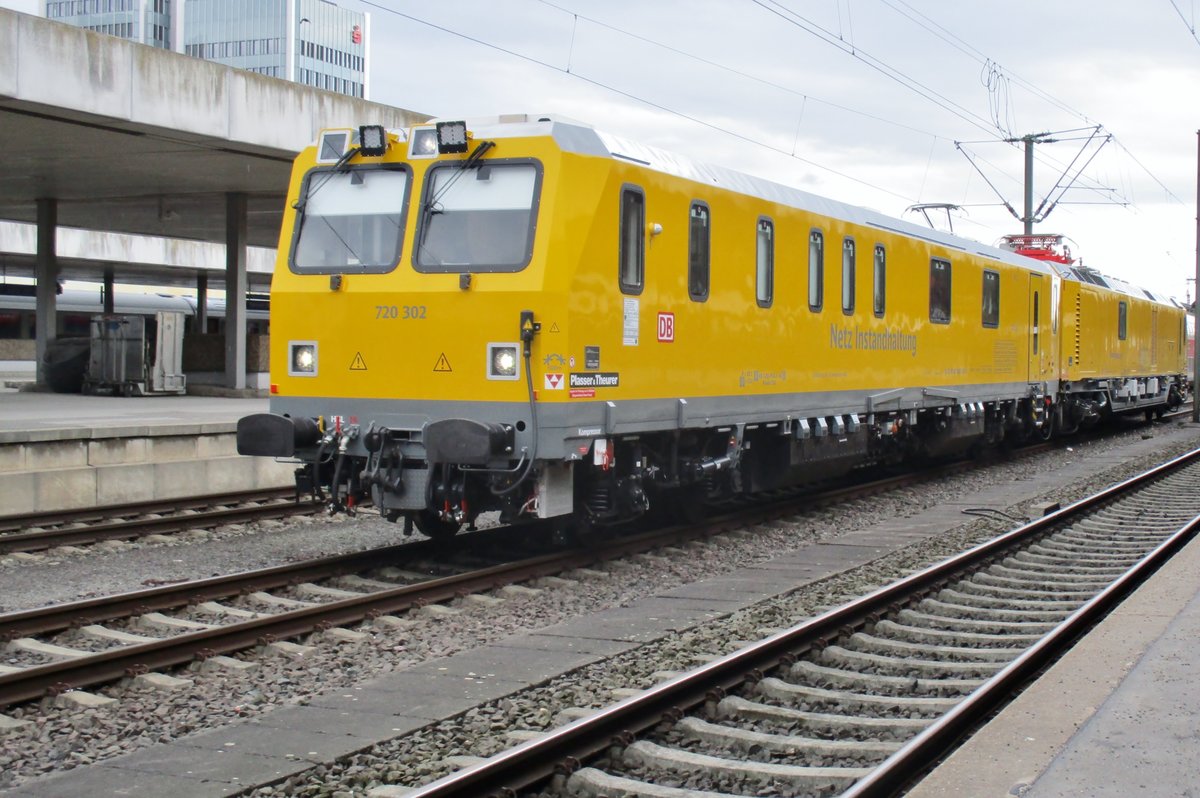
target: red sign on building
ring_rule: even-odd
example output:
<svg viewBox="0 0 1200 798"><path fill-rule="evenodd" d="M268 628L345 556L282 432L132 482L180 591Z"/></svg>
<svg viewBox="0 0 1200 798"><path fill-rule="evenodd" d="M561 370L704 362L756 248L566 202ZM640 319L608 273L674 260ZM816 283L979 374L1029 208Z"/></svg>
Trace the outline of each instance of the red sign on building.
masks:
<svg viewBox="0 0 1200 798"><path fill-rule="evenodd" d="M352 29L352 42L357 45L362 43L362 36L361 27L358 25L354 25Z"/></svg>

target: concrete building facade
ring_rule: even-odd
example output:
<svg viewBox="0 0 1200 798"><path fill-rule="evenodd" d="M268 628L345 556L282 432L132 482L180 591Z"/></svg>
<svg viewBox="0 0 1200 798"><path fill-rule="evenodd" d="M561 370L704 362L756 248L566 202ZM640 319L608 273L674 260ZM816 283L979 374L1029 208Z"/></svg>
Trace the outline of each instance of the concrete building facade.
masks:
<svg viewBox="0 0 1200 798"><path fill-rule="evenodd" d="M48 19L277 78L364 99L369 98L369 14L337 6L328 0L45 0L42 10Z"/></svg>
<svg viewBox="0 0 1200 798"><path fill-rule="evenodd" d="M44 14L48 19L131 40L145 45L173 50L178 37L178 29L173 29L172 0L47 0L43 5Z"/></svg>
<svg viewBox="0 0 1200 798"><path fill-rule="evenodd" d="M368 14L340 7L326 0L187 0L184 6L184 54L364 99L369 97L367 71L369 60Z"/></svg>

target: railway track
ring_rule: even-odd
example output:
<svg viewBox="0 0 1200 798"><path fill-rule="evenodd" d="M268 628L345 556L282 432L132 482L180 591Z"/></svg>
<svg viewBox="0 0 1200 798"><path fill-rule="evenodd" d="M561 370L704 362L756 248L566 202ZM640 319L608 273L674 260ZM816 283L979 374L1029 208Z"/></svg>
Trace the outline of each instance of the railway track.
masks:
<svg viewBox="0 0 1200 798"><path fill-rule="evenodd" d="M1200 450L1195 451L846 605L770 637L412 792L412 798L519 794L536 789L538 795L605 796L649 795L658 798L717 798L735 795L890 795L901 789L1002 703L1192 537L1200 526Z"/></svg>
<svg viewBox="0 0 1200 798"><path fill-rule="evenodd" d="M578 550L513 558L514 552L546 552L553 532L548 527L516 529L495 528L456 536L454 548L486 563L446 563L446 548L429 540L323 559L0 615L0 640L8 657L0 659L0 707L257 647L420 607L580 568L602 567L605 562L667 546L676 545L862 496L881 493L959 470L970 464L955 463L924 471L814 493L788 493L769 503L733 510L704 524L643 533Z"/></svg>
<svg viewBox="0 0 1200 798"><path fill-rule="evenodd" d="M0 517L0 555L22 552L42 551L61 546L82 546L109 540L128 540L159 534L171 534L194 529L208 529L223 525L289 517L319 512L323 506L312 501L296 502L294 488L258 490L92 508Z"/></svg>
<svg viewBox="0 0 1200 798"><path fill-rule="evenodd" d="M555 550L550 526L488 529L456 536L453 550L460 560L449 559L446 545L437 541L420 541L350 554L0 615L0 635L8 661L0 660L0 707L168 668L368 620L577 569L603 567L605 563L663 547L683 544L810 509L895 489L960 469L963 464L952 464L923 472L894 476L812 494L788 494L773 502L737 509L700 524L660 529L566 550Z"/></svg>

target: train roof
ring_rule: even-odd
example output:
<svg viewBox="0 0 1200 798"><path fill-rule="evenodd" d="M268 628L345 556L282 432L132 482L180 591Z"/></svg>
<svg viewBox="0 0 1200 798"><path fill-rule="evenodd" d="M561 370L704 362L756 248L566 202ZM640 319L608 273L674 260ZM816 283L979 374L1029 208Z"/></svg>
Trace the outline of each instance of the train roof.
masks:
<svg viewBox="0 0 1200 798"><path fill-rule="evenodd" d="M1184 306L1176 300L1101 273L1088 267L1077 265L1067 269L1069 277L1084 282L1105 287L1116 292L1170 306L1183 308Z"/></svg>
<svg viewBox="0 0 1200 798"><path fill-rule="evenodd" d="M634 162L664 173L870 227L911 237L1028 269L1105 287L1130 296L1176 307L1183 307L1176 301L1083 267L1029 258L1002 248L922 226L865 208L841 202L727 168L695 161L683 156L598 130L589 124L558 115L513 114L501 116L467 118L467 126L476 138L509 138L550 135L563 151Z"/></svg>
<svg viewBox="0 0 1200 798"><path fill-rule="evenodd" d="M1036 271L1056 273L1052 266L976 241L918 225L865 208L841 202L727 168L695 161L684 156L601 131L586 123L556 115L519 115L467 118L467 125L475 138L502 138L551 136L562 150L635 163L660 172L862 225L900 234Z"/></svg>

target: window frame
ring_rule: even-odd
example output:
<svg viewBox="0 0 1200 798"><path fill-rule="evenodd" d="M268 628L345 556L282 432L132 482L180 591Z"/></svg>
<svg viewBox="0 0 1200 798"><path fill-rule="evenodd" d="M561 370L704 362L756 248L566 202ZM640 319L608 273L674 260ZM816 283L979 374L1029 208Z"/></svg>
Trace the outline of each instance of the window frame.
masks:
<svg viewBox="0 0 1200 798"><path fill-rule="evenodd" d="M808 247L808 259L807 282L808 306L810 311L819 313L823 310L824 290L824 234L821 228L814 227L809 230ZM813 259L814 243L817 247L817 256L815 264ZM815 303L813 298L814 277L816 292Z"/></svg>
<svg viewBox="0 0 1200 798"><path fill-rule="evenodd" d="M982 273L982 296L981 323L984 328L995 329L999 327L1000 309L1000 295L1001 283L999 271L985 268ZM989 276L994 278L994 318L989 322L988 308Z"/></svg>
<svg viewBox="0 0 1200 798"><path fill-rule="evenodd" d="M712 212L708 204L701 200L694 200L689 204L688 219L688 270L687 277L688 293L691 300L697 302L706 302L710 294L711 276L711 242ZM702 268L693 268L699 265L694 257L699 240L693 220L697 218L694 214L698 209L704 212L703 237L703 261ZM693 290L697 284L695 274L703 274L702 291Z"/></svg>
<svg viewBox="0 0 1200 798"><path fill-rule="evenodd" d="M1124 300L1118 301L1118 340L1123 341L1127 340L1128 330L1128 303Z"/></svg>
<svg viewBox="0 0 1200 798"><path fill-rule="evenodd" d="M532 165L534 169L533 197L529 211L530 215L527 236L527 244L522 261L514 264L486 265L482 268L475 264L447 267L419 263L420 248L416 242L423 242L426 209L435 181L431 177L439 171L457 168L463 162L453 161L440 161L431 163L422 175L421 203L415 228L415 236L410 259L414 271L427 274L486 273L515 273L523 271L532 261L533 250L535 246L543 183L543 166L540 160L533 158L496 158L483 160L475 168L489 166Z"/></svg>
<svg viewBox="0 0 1200 798"><path fill-rule="evenodd" d="M887 262L885 245L878 243L874 245L873 262L873 313L876 318L883 318L886 311L886 270Z"/></svg>
<svg viewBox="0 0 1200 798"><path fill-rule="evenodd" d="M407 219L413 194L415 177L411 166L405 163L353 165L348 171L400 171L406 174L405 194L399 216L399 237L394 262L389 265L374 266L369 268L324 267L310 268L297 268L295 258L304 222L305 211L299 207L287 208L289 212L294 211L292 236L287 255L288 271L298 275L359 274L385 274L394 271L404 259ZM327 180L340 172L331 165L321 165L310 169L303 177L297 203L305 201L312 181L322 175L328 175Z"/></svg>
<svg viewBox="0 0 1200 798"><path fill-rule="evenodd" d="M857 264L856 253L857 249L855 239L851 236L845 236L843 240L842 257L842 275L841 298L842 311L844 315L854 315L856 306L856 272Z"/></svg>
<svg viewBox="0 0 1200 798"><path fill-rule="evenodd" d="M618 283L621 293L634 296L641 295L645 289L646 217L646 196L643 187L630 183L626 183L621 186L618 202L618 256L617 269ZM633 283L626 282L626 242L628 221L626 215L626 197L636 197L638 202L638 242L635 268L637 280Z"/></svg>
<svg viewBox="0 0 1200 798"><path fill-rule="evenodd" d="M952 317L952 262L948 259L934 256L930 258L929 301L929 322L936 324L950 324ZM939 272L938 266L944 266L945 280L945 289L944 294L945 304L944 319L935 315L935 301L938 297L936 290L936 277Z"/></svg>
<svg viewBox="0 0 1200 798"><path fill-rule="evenodd" d="M762 308L770 308L773 303L774 286L775 246L775 228L772 217L760 215L756 221L755 238L755 292L756 304ZM760 271L760 264L763 254L762 250L763 242L762 232L767 232L767 241L765 275L765 299L764 294L763 275Z"/></svg>
<svg viewBox="0 0 1200 798"><path fill-rule="evenodd" d="M1033 300L1032 317L1032 354L1040 354L1041 327L1040 312L1040 290L1034 289L1032 298Z"/></svg>

